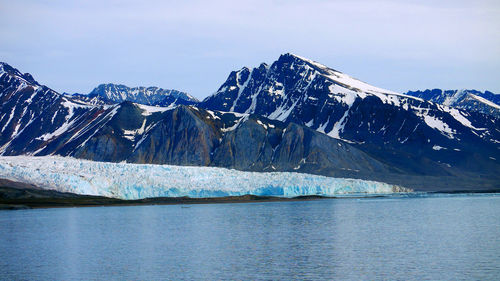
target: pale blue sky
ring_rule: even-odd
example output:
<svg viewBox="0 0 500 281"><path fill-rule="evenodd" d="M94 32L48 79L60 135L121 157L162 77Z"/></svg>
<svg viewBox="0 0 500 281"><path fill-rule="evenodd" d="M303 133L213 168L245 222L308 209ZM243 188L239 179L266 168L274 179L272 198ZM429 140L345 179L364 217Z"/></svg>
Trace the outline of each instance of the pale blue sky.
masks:
<svg viewBox="0 0 500 281"><path fill-rule="evenodd" d="M431 88L472 88L500 93L500 6L499 0L487 1L435 1L353 0L323 1L319 0L301 1L216 1L134 1L0 0L0 59L23 71L32 73L37 80L58 91L87 93L98 84L107 82L120 83L130 86L158 86L186 91L201 99L214 92L233 70L246 66L256 66L262 62L272 63L281 53L291 52L312 59L374 85L397 91Z"/></svg>

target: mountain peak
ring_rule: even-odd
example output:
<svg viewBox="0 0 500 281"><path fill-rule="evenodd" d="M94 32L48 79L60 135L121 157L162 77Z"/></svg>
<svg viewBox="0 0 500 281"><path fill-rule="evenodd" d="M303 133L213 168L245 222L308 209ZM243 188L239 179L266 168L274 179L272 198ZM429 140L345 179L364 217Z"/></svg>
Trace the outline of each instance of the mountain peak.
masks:
<svg viewBox="0 0 500 281"><path fill-rule="evenodd" d="M0 62L0 75L2 75L4 73L8 73L8 74L17 76L21 77L23 76L21 72L17 69L11 66L7 63L3 62Z"/></svg>
<svg viewBox="0 0 500 281"><path fill-rule="evenodd" d="M38 87L36 86L41 86L33 77L30 73L24 73L24 74L17 69L4 62L0 62L0 76L1 76L5 73L16 78L17 79L33 86Z"/></svg>
<svg viewBox="0 0 500 281"><path fill-rule="evenodd" d="M38 84L31 74L29 73L24 73L22 76L25 80L29 82L34 84Z"/></svg>
<svg viewBox="0 0 500 281"><path fill-rule="evenodd" d="M287 52L288 53L281 54L279 59L278 60L281 58L287 59L292 58L298 59L306 61L310 61L310 60L304 57L293 53Z"/></svg>
<svg viewBox="0 0 500 281"><path fill-rule="evenodd" d="M439 131L439 138L443 137L453 139L457 131L464 131L456 125L474 129L473 121L469 120L455 111L451 114L445 109L418 97L406 95L376 87L306 58L290 53L285 53L267 69L259 72L257 67L251 71L247 68L232 72L226 81L215 94L205 99L200 106L208 109L249 114L257 114L273 120L298 123L335 138L356 142L366 142L368 134L380 134L379 142L406 143L411 136L407 135L399 135L395 138L386 132L386 116L381 112L391 112L389 117L397 119L398 115L404 115L408 122L412 122L413 131L419 127ZM391 129L393 134L400 133L400 127L405 125L399 122L399 127ZM366 125L367 135L361 134L359 128ZM376 130L373 123L377 123ZM444 123L450 120L450 124Z"/></svg>
<svg viewBox="0 0 500 281"><path fill-rule="evenodd" d="M335 84L339 86L350 90L356 92L360 92L377 95L381 94L388 95L396 95L401 96L403 95L396 92L373 86L367 83L355 78L348 75L342 72L329 67L325 65L310 59L294 54L290 53L282 54L276 63L293 63L294 67L298 62L302 65L309 67L318 72L322 76L326 78Z"/></svg>
<svg viewBox="0 0 500 281"><path fill-rule="evenodd" d="M280 55L280 56L277 61L278 62L300 62L305 63L310 66L322 72L333 71L340 73L342 73L341 72L315 61L299 55L291 53L287 53Z"/></svg>
<svg viewBox="0 0 500 281"><path fill-rule="evenodd" d="M124 101L128 101L148 105L168 106L174 103L177 104L193 104L198 102L198 100L187 93L171 89L164 89L157 87L146 87L142 86L138 87L131 87L121 84L106 83L99 85L90 92L85 99L98 99L105 103L120 103Z"/></svg>
<svg viewBox="0 0 500 281"><path fill-rule="evenodd" d="M262 114L272 119L283 120L291 118L294 107L302 107L301 104L328 99L337 102L349 104L358 97L363 98L367 96L376 96L384 102L397 102L401 94L387 90L375 87L314 61L292 53L285 53L269 66L262 64L257 68L249 68L245 67L231 73L215 94L206 98L201 105L217 110L244 113ZM418 99L414 97L404 96L405 98Z"/></svg>

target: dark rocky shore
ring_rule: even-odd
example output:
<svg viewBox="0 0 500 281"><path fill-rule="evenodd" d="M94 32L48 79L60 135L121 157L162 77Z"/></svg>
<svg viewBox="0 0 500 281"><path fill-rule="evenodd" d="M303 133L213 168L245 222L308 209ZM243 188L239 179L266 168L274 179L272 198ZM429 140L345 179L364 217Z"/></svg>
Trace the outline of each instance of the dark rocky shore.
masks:
<svg viewBox="0 0 500 281"><path fill-rule="evenodd" d="M314 200L328 198L320 196L303 196L291 198L276 197L270 196L259 196L251 195L203 198L177 197L165 197L149 198L137 200L125 200L100 196L81 195L70 193L66 193L50 190L45 190L20 186L15 187L9 186L0 186L0 210L10 210L40 208L69 207L104 206L122 206L145 205L162 205L185 204L233 203L263 202L280 201Z"/></svg>

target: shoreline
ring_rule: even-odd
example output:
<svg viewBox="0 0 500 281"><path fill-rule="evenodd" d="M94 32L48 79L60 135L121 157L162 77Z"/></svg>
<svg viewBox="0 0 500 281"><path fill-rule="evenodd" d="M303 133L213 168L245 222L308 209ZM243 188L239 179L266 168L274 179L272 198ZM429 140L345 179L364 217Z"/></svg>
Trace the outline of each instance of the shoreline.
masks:
<svg viewBox="0 0 500 281"><path fill-rule="evenodd" d="M332 196L313 195L292 197L263 196L251 195L200 198L182 197L160 197L129 200L99 196L87 195L81 195L50 190L36 189L17 186L13 187L0 186L0 210L40 209L49 208L93 207L130 206L169 205L221 204L230 203L284 202L305 201L311 201L327 199L356 199L385 198L393 196L395 194L359 194ZM482 193L487 194L500 193L500 189L493 190L475 190L453 191L418 192L404 193L396 193L403 197L406 195L417 197L421 195L436 195L478 194Z"/></svg>
<svg viewBox="0 0 500 281"><path fill-rule="evenodd" d="M336 197L315 196L317 195L307 196L301 196L289 198L282 197L246 195L238 196L217 197L203 198L177 197L163 197L128 200L98 196L76 195L75 197L63 198L50 197L44 198L5 199L0 197L0 210L38 209L53 208L89 207L137 206L170 205L186 205L209 204L244 203L275 202L311 201L325 199L333 199Z"/></svg>

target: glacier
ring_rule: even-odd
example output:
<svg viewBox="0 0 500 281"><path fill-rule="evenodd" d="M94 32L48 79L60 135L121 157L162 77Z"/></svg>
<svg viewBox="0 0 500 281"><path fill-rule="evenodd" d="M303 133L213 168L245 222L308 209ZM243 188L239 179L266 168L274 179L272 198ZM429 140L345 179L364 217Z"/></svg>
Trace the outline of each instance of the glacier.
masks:
<svg viewBox="0 0 500 281"><path fill-rule="evenodd" d="M188 196L193 198L250 195L289 197L312 195L332 196L365 193L376 194L410 191L398 186L379 182L356 179L335 178L302 173L286 172L268 172L264 173L239 171L225 168L144 164L116 163L100 162L57 156L1 156L0 161L0 178L33 184L41 188L87 195L96 195L124 199L140 199L154 197L177 197Z"/></svg>

